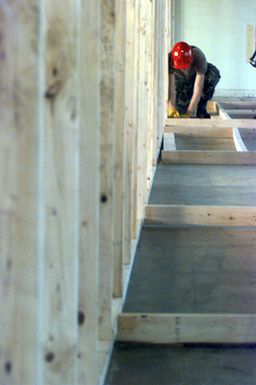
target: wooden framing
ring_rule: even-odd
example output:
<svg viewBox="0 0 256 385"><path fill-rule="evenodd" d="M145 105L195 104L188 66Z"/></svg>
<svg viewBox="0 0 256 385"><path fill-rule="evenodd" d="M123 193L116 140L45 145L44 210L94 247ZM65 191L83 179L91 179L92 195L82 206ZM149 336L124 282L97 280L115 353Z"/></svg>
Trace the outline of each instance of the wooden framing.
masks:
<svg viewBox="0 0 256 385"><path fill-rule="evenodd" d="M43 158L42 150L38 153L37 140L42 143L43 132L42 109L38 117L37 97L43 86L42 82L37 83L38 76L37 71L38 63L43 66L43 53L41 49L39 59L36 50L30 50L35 41L39 41L42 32L38 25L38 19L40 15L40 10L37 6L32 10L34 1L28 1L19 5L20 13L16 12L17 3L1 4L0 8L1 16L1 40L0 44L1 58L1 70L0 74L1 88L0 93L1 107L0 154L0 245L0 302L1 306L0 325L0 332L1 350L0 359L1 367L0 376L2 384L35 384L37 373L37 368L34 364L38 356L38 352L41 347L42 339L39 346L36 338L39 319L44 313L42 298L41 285L43 281L43 262L44 252L42 246L42 239L38 237L38 231L44 232L43 223L37 221L38 202L42 199L42 194L38 194L38 188L43 187L44 181L42 172ZM18 25L22 32L22 36L17 32ZM43 365L42 358L38 365ZM40 267L41 275L37 274Z"/></svg>
<svg viewBox="0 0 256 385"><path fill-rule="evenodd" d="M221 119L217 120L211 119L203 119L205 120L194 118L196 119L185 119L177 118L175 119L166 119L165 128L165 132L174 132L173 130L178 127L182 128L184 132L189 132L192 126L194 130L198 129L209 128L215 129L220 128L222 129L227 128L256 128L256 119Z"/></svg>
<svg viewBox="0 0 256 385"><path fill-rule="evenodd" d="M248 151L241 137L239 127L247 131L248 137L254 137L256 125L255 120L232 119L219 103L214 103L208 107L215 114L214 119L205 121L197 119L190 120L182 119L166 119L164 142L164 149L162 153L162 162L183 164L184 163L252 165L256 165L256 152ZM119 315L117 341L158 344L195 343L256 343L256 314L154 314L123 313ZM145 210L145 225L193 226L214 226L255 228L256 222L256 207L234 206L164 205L146 205ZM193 139L197 137L214 139L214 137L233 139L236 147L237 151L204 151L200 150L190 151L177 151L175 143L175 137L179 133ZM241 111L237 110L238 117ZM247 108L252 106L247 104Z"/></svg>
<svg viewBox="0 0 256 385"><path fill-rule="evenodd" d="M173 133L166 133L164 136L164 151L176 151L175 134Z"/></svg>
<svg viewBox="0 0 256 385"><path fill-rule="evenodd" d="M246 146L245 145L243 140L242 139L240 132L238 128L233 128L233 138L235 146L237 151L248 151Z"/></svg>
<svg viewBox="0 0 256 385"><path fill-rule="evenodd" d="M174 163L189 164L187 163L196 164L213 164L248 165L256 165L256 152L247 152L225 151L202 151L198 150L192 151L181 151L162 151L162 159L164 163Z"/></svg>
<svg viewBox="0 0 256 385"><path fill-rule="evenodd" d="M193 343L256 343L256 315L246 314L151 314L123 313L118 317L118 329L117 340L120 341L141 343L162 344Z"/></svg>
<svg viewBox="0 0 256 385"><path fill-rule="evenodd" d="M145 208L145 223L148 224L181 225L219 226L254 227L256 226L256 207L236 206L216 206L172 205L147 205Z"/></svg>
<svg viewBox="0 0 256 385"><path fill-rule="evenodd" d="M167 48L171 40L170 12L172 0L153 2L149 0L98 0L58 2L26 0L21 2L4 2L0 4L1 26L0 52L1 68L1 99L0 161L1 176L0 241L0 303L3 310L0 317L1 363L1 384L28 385L42 384L99 385L103 383L117 328L117 315L123 304L149 192L161 144L167 92Z"/></svg>
<svg viewBox="0 0 256 385"><path fill-rule="evenodd" d="M78 349L78 378L82 381L90 383L97 383L99 374L95 371L95 367L101 368L99 359L98 328L98 322L99 310L95 305L99 297L99 243L94 240L99 240L100 220L100 117L100 79L101 57L100 40L95 41L94 36L100 35L100 3L91 0L86 4L81 2L80 19L81 36L80 43L80 54L79 77L81 86L80 97L80 110L81 127L86 127L80 130L80 206L80 221L79 264L78 307L77 314L79 330ZM94 64L88 66L88 57ZM85 171L90 169L90 173Z"/></svg>

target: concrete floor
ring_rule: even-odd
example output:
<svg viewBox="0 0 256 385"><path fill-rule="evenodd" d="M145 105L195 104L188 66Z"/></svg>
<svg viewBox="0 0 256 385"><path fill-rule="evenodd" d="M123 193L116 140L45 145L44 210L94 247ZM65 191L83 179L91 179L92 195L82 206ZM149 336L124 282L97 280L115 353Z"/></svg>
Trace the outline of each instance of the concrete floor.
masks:
<svg viewBox="0 0 256 385"><path fill-rule="evenodd" d="M256 348L247 346L243 347L231 346L175 346L171 347L155 346L116 345L114 350L105 385L256 385Z"/></svg>
<svg viewBox="0 0 256 385"><path fill-rule="evenodd" d="M158 166L149 200L149 204L170 204L213 205L240 205L245 206L256 205L256 171L255 166L198 165L181 165L161 164L161 162Z"/></svg>
<svg viewBox="0 0 256 385"><path fill-rule="evenodd" d="M195 312L248 313L254 313L256 305L256 229L245 229L201 227L186 227L180 228L168 227L143 226L124 308L128 312ZM206 346L202 345L168 346L145 346L117 344L113 352L105 385L256 385L256 346ZM254 167L247 166L165 165L159 163L150 197L151 204L256 205L256 175Z"/></svg>
<svg viewBox="0 0 256 385"><path fill-rule="evenodd" d="M187 228L145 227L142 232L126 300L124 307L124 312L189 313L253 313L256 308L256 260L255 256L256 244L256 230L191 227Z"/></svg>

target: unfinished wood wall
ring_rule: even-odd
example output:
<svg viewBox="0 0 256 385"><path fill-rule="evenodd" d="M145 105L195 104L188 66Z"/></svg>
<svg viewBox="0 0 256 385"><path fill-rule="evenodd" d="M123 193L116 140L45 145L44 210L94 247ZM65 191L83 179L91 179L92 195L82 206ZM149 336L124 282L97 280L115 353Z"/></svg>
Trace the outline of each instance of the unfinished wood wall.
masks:
<svg viewBox="0 0 256 385"><path fill-rule="evenodd" d="M124 299L135 250L162 137L167 95L167 53L170 46L171 16L171 0L66 0L26 0L11 2L0 0L0 7L0 179L0 306L0 385L96 385L103 381L116 330L116 320Z"/></svg>

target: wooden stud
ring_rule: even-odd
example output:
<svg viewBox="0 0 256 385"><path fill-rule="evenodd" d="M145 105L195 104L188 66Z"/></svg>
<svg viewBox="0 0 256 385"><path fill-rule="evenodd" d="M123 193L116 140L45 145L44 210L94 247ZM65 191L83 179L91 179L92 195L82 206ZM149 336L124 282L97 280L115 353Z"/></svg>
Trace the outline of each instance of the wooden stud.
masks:
<svg viewBox="0 0 256 385"><path fill-rule="evenodd" d="M113 297L121 297L123 289L123 276L122 272L123 266L124 236L124 188L125 176L124 172L125 162L125 156L124 138L125 134L124 119L125 87L124 88L125 80L124 74L125 66L125 44L126 26L125 22L126 12L126 1L115 1L115 26L114 73L114 117L115 139L115 150L114 171L115 175L114 180L114 188L113 203L114 213L113 256L114 260L113 265Z"/></svg>
<svg viewBox="0 0 256 385"><path fill-rule="evenodd" d="M256 227L256 207L236 206L210 206L188 205L147 205L145 208L145 224L183 225L215 226Z"/></svg>
<svg viewBox="0 0 256 385"><path fill-rule="evenodd" d="M131 256L132 223L133 211L133 194L132 185L134 174L133 159L135 151L134 143L135 133L135 107L134 98L136 86L135 79L135 67L134 63L135 47L135 0L128 0L126 7L126 32L125 65L125 107L124 111L125 145L125 158L124 162L125 166L125 180L124 193L126 198L124 201L125 212L124 210L124 251L123 260L124 264L129 264Z"/></svg>
<svg viewBox="0 0 256 385"><path fill-rule="evenodd" d="M199 343L256 343L256 314L160 314L150 314L124 313L118 316L118 329L117 340L124 342L149 343L154 344Z"/></svg>
<svg viewBox="0 0 256 385"><path fill-rule="evenodd" d="M197 164L213 164L248 165L256 165L256 152L247 152L225 151L202 151L196 150L194 151L177 151L173 152L169 151L162 151L162 159L164 163Z"/></svg>
<svg viewBox="0 0 256 385"><path fill-rule="evenodd" d="M78 34L77 21L78 11L71 2L67 2L62 6L57 2L46 0L45 5L46 27L45 58L45 90L44 95L45 107L45 169L44 174L45 192L45 240L44 271L43 335L41 337L43 344L43 353L45 358L44 369L44 383L57 384L63 379L70 384L77 383L77 370L76 359L78 336L78 329L77 316L78 312L77 293L78 284L79 242L79 219L78 215L79 209L78 194L79 190L78 157L79 151L78 128L79 118L77 113L78 109L78 81L77 77L78 65L78 53L77 44Z"/></svg>
<svg viewBox="0 0 256 385"><path fill-rule="evenodd" d="M0 381L3 385L7 384L18 385L22 384L35 385L37 374L41 369L43 358L39 352L37 324L43 314L42 304L38 299L42 293L39 294L44 255L40 248L39 255L37 242L42 242L43 236L43 227L38 225L38 201L41 197L41 178L42 172L41 151L43 131L42 120L42 111L38 106L39 101L38 96L42 91L41 82L38 90L38 65L42 64L38 54L41 30L40 17L40 8L35 0L28 0L24 2L1 2L0 7L1 26L0 37L0 59L1 63L0 76L1 127L0 134L0 260L0 303L1 307L0 318Z"/></svg>
<svg viewBox="0 0 256 385"><path fill-rule="evenodd" d="M134 116L133 114L134 122L134 128L133 142L132 173L132 225L131 227L132 239L136 239L138 236L138 202L137 198L138 188L137 169L138 165L138 137L139 133L138 124L138 120L139 102L138 104L139 96L139 64L140 54L139 50L140 46L140 0L135 0L135 11L134 34L134 64L134 96L133 94L134 101Z"/></svg>
<svg viewBox="0 0 256 385"><path fill-rule="evenodd" d="M80 189L80 246L79 283L79 291L77 320L79 329L79 339L77 357L78 363L79 383L96 384L102 367L99 361L98 348L98 322L99 310L97 305L99 298L99 230L100 224L99 220L100 200L100 97L101 58L100 41L97 37L100 35L100 3L93 0L81 2L80 19L80 27L81 31L80 42L80 55L79 78L81 87L80 92Z"/></svg>
<svg viewBox="0 0 256 385"><path fill-rule="evenodd" d="M100 129L100 199L101 203L100 208L100 262L99 266L100 270L99 275L99 339L105 341L112 340L113 336L112 325L112 306L113 284L113 254L114 222L113 200L114 180L114 152L115 146L114 123L114 54L115 0L106 1L101 0L101 81L100 98L101 109L100 114L101 118Z"/></svg>

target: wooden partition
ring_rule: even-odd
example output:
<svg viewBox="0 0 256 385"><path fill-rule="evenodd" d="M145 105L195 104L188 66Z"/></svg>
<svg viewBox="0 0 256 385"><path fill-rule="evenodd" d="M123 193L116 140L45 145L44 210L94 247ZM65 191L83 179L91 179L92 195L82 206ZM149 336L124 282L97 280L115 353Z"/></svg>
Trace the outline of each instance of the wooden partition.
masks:
<svg viewBox="0 0 256 385"><path fill-rule="evenodd" d="M0 286L1 311L0 316L0 385L97 385L103 382L116 333L117 315L123 304L136 247L162 138L167 96L167 55L171 40L172 0L126 0L46 1L25 0L16 2L0 1L0 85L1 120L0 127Z"/></svg>

